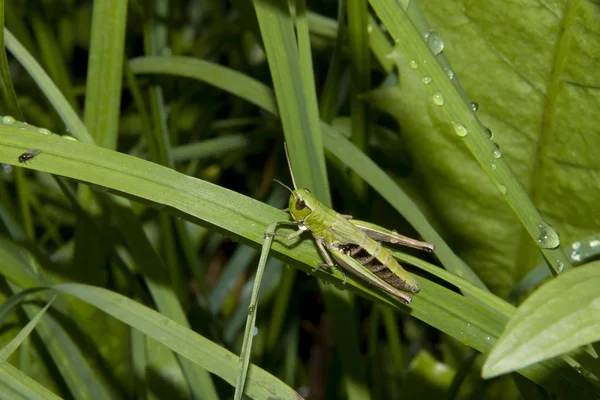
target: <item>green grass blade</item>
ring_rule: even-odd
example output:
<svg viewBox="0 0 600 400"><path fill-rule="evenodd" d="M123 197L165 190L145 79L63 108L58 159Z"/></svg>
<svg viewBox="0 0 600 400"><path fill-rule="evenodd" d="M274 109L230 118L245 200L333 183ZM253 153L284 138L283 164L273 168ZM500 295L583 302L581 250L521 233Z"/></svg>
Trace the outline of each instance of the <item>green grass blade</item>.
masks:
<svg viewBox="0 0 600 400"><path fill-rule="evenodd" d="M41 16L39 9L31 13L31 23L34 36L39 48L41 59L50 76L61 92L68 101L70 106L78 114L80 113L77 100L72 85L70 75L67 70L64 57L62 55L62 50L57 40L53 31L48 24L46 19Z"/></svg>
<svg viewBox="0 0 600 400"><path fill-rule="evenodd" d="M85 108L84 120L87 128L92 132L98 145L115 150L117 142L117 129L120 116L121 92L123 77L123 64L128 1L112 0L94 4L93 11L91 33L91 42L86 85Z"/></svg>
<svg viewBox="0 0 600 400"><path fill-rule="evenodd" d="M24 120L24 118L20 107L18 103L17 96L14 89L12 78L10 74L8 61L6 53L6 48L4 45L5 7L4 1L0 3L0 42L2 45L2 49L0 49L0 73L2 81L2 93L4 101L9 113L19 120Z"/></svg>
<svg viewBox="0 0 600 400"><path fill-rule="evenodd" d="M4 30L5 38L5 44L7 48L13 55L29 73L52 104L63 121L67 126L69 131L81 141L87 143L94 143L93 139L77 113L69 103L48 75L37 62L7 29Z"/></svg>
<svg viewBox="0 0 600 400"><path fill-rule="evenodd" d="M7 362L0 362L0 391L4 398L14 400L61 400L61 398L50 391L36 381Z"/></svg>
<svg viewBox="0 0 600 400"><path fill-rule="evenodd" d="M26 326L22 328L15 338L13 338L10 342L0 349L0 358L1 362L6 362L12 353L26 340L42 317L50 306L54 300L54 296L27 324Z"/></svg>
<svg viewBox="0 0 600 400"><path fill-rule="evenodd" d="M302 61L298 43L294 34L294 24L286 2L257 0L254 3L268 60L279 112L297 184L303 187L309 187L323 203L330 204L330 196L326 174L324 157L314 82L306 77L307 73L308 55L304 53L304 64ZM300 31L299 35L307 34Z"/></svg>
<svg viewBox="0 0 600 400"><path fill-rule="evenodd" d="M122 207L114 203L109 202L109 206L115 215L118 215L117 224L125 237L125 241L138 267L142 271L152 297L159 311L179 324L189 329L190 327L186 314L171 284L171 280L168 271L175 266L169 264L165 264L149 242L135 214L127 207ZM216 391L211 378L206 371L180 356L180 362L189 384L196 395L204 399L214 399L218 398Z"/></svg>
<svg viewBox="0 0 600 400"><path fill-rule="evenodd" d="M135 328L193 362L201 365L211 372L221 377L233 386L236 376L238 357L194 332L180 325L174 321L126 297L102 288L78 284L62 284L54 286L54 290L72 295L95 306L114 317ZM276 378L259 368L254 367L250 369L251 380L246 383L246 394L252 398L266 398L270 396L283 399L292 399L297 400L297 394Z"/></svg>

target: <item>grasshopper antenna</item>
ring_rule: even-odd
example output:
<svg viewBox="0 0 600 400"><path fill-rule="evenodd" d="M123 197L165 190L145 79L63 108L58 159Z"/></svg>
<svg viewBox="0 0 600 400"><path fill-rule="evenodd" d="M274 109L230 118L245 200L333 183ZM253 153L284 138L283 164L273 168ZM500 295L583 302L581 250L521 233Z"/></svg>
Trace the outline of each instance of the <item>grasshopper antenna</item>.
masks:
<svg viewBox="0 0 600 400"><path fill-rule="evenodd" d="M286 142L284 142L284 148L287 162L291 177L294 189L297 189L297 187L293 173L290 160Z"/></svg>
<svg viewBox="0 0 600 400"><path fill-rule="evenodd" d="M274 181L281 185L289 191L290 191L291 194L294 195L293 190L288 186L284 184L284 183L277 179L273 179L273 181Z"/></svg>

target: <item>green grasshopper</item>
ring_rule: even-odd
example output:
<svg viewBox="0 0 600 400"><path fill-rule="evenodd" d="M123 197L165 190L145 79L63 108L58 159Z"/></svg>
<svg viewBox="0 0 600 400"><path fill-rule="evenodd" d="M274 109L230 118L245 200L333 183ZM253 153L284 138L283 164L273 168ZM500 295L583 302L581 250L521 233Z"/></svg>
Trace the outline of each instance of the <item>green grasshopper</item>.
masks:
<svg viewBox="0 0 600 400"><path fill-rule="evenodd" d="M392 256L383 246L381 242L397 244L431 252L435 249L433 244L416 240L364 221L353 220L351 216L340 214L324 205L307 189L297 189L286 146L285 151L294 190L277 181L291 192L288 211L294 221L288 223L297 225L299 229L288 235L276 232L266 233L267 236L278 236L290 240L306 231L310 231L326 263L319 264L315 270L322 266L335 267L329 252L345 271L355 275L407 304L411 302L413 298L400 290L416 293L419 291L418 283Z"/></svg>
<svg viewBox="0 0 600 400"><path fill-rule="evenodd" d="M254 284L240 357L240 367L236 382L235 400L241 399L243 393L250 360L250 354L253 338L252 332L255 324L258 293L266 260L274 235L290 240L307 231L311 232L326 263L318 265L315 270L322 266L336 267L329 252L342 268L401 301L408 304L412 301L412 297L400 290L416 293L420 290L417 281L405 270L400 265L382 245L381 242L400 244L422 250L434 251L434 244L416 240L367 222L355 220L350 216L340 214L322 204L308 189L297 189L286 145L285 152L294 190L279 181L276 181L291 192L288 210L294 222L278 222L268 226L265 232L265 239ZM288 235L276 232L276 226L290 224L297 226L298 230ZM346 279L344 274L344 284Z"/></svg>

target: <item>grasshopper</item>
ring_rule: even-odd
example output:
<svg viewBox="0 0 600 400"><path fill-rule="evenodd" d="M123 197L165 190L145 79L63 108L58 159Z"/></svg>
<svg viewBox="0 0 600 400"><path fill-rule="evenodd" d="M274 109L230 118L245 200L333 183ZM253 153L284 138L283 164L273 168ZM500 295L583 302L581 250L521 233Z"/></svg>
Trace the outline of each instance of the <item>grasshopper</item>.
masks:
<svg viewBox="0 0 600 400"><path fill-rule="evenodd" d="M253 335L251 333L255 323L258 293L266 260L274 235L290 240L310 230L326 263L318 264L315 270L323 266L336 267L330 254L342 268L401 301L408 304L412 301L411 296L403 292L417 293L419 289L417 281L405 270L400 265L382 245L381 242L400 244L422 250L434 251L434 244L416 240L364 221L353 220L351 216L340 214L324 205L307 189L298 189L291 167L287 146L285 146L285 153L294 189L293 190L281 182L277 181L291 192L288 210L294 222L288 221L276 222L268 227L264 235L265 239L254 284L240 357L240 366L236 383L235 400L241 399L248 370ZM276 226L288 224L298 226L298 230L288 235L276 232ZM344 274L344 284L346 279Z"/></svg>
<svg viewBox="0 0 600 400"><path fill-rule="evenodd" d="M435 249L433 244L413 239L371 223L352 219L352 216L340 214L322 203L306 188L297 189L289 158L287 147L285 147L286 157L294 189L293 190L281 182L277 181L291 192L288 210L293 221L288 223L297 225L298 230L288 235L276 232L267 233L268 236L278 236L290 240L306 231L310 231L325 261L317 266L315 270L323 266L336 267L330 254L345 271L353 274L407 304L412 301L411 296L401 291L416 293L420 290L416 279L405 270L382 245L382 242L402 245L431 252Z"/></svg>

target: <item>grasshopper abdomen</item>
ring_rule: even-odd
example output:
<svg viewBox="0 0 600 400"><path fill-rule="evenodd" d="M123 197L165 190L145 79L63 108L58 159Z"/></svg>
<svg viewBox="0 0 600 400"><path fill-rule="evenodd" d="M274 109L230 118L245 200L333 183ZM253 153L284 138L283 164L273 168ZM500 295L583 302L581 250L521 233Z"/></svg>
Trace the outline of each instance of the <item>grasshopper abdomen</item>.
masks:
<svg viewBox="0 0 600 400"><path fill-rule="evenodd" d="M355 244L349 244L344 247L346 254L351 257L379 278L396 288L414 293L416 293L420 290L417 282L414 277L404 270L386 249L382 247L381 243L369 238L362 246Z"/></svg>

